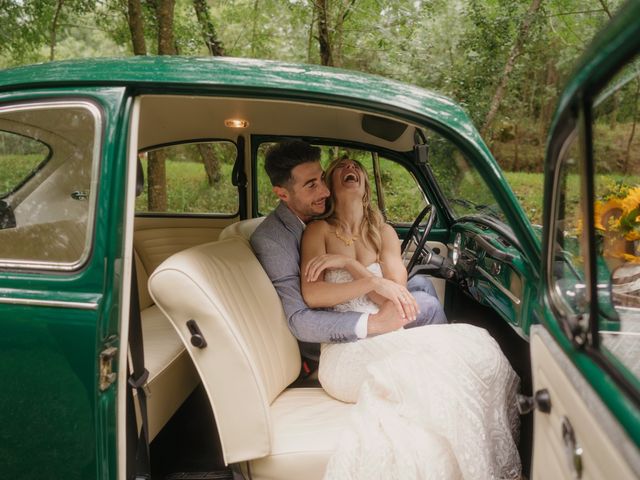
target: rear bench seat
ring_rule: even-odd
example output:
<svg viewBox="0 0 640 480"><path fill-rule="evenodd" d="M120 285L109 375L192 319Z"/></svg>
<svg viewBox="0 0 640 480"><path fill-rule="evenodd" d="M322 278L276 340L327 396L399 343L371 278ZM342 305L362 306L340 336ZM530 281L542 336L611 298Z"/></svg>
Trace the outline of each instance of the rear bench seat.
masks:
<svg viewBox="0 0 640 480"><path fill-rule="evenodd" d="M220 241L194 247L171 256L154 271L149 282L149 289L154 300L175 326L200 375L214 413L225 462L245 471L249 467L252 479L321 479L328 460L336 445L343 427L347 422L351 406L331 398L320 388L287 388L297 378L300 368L300 355L297 342L289 331L279 297L242 234L226 232ZM192 334L186 322L194 321L208 345L201 348L191 345ZM231 229L242 229L243 225L237 225Z"/></svg>

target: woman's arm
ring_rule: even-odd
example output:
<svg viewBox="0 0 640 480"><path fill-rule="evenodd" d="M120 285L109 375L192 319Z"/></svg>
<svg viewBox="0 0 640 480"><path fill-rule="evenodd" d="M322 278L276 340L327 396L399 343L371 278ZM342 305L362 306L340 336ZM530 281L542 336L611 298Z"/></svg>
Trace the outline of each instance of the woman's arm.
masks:
<svg viewBox="0 0 640 480"><path fill-rule="evenodd" d="M403 286L407 285L407 272L402 259L399 239L394 229L389 224L384 224L381 232L382 236L382 243L380 255L380 259L383 270L383 276Z"/></svg>
<svg viewBox="0 0 640 480"><path fill-rule="evenodd" d="M412 319L416 318L418 308L415 300L406 287L388 279L372 276L368 276L344 283L335 283L325 282L322 275L318 273L315 280L311 280L306 273L310 262L317 257L327 254L325 240L329 227L325 221L317 221L308 225L303 235L301 246L301 288L304 300L310 308L331 307L348 301L366 294L375 293L391 301L401 316ZM334 260L338 261L331 268L345 268L352 261L357 263L357 260L342 256L334 255ZM341 261L345 261L345 265L339 265Z"/></svg>
<svg viewBox="0 0 640 480"><path fill-rule="evenodd" d="M326 254L325 236L329 226L325 221L314 221L307 226L303 235L301 245L301 288L304 300L310 308L316 308L331 307L348 301L366 294L375 289L375 279L371 277L363 277L347 283L335 283L325 282L320 270L313 280L305 273L308 269L308 264L315 258ZM341 267L337 264L333 264L331 268L345 268L349 260L357 261L341 255L346 264Z"/></svg>

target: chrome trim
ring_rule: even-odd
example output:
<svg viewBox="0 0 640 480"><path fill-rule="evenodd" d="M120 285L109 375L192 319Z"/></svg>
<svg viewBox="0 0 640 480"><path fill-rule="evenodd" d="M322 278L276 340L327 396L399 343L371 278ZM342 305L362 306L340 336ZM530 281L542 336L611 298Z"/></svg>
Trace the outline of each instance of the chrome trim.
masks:
<svg viewBox="0 0 640 480"><path fill-rule="evenodd" d="M494 277L480 266L476 266L476 270L481 273L483 277L489 281L497 288L503 293L516 305L520 305L521 300L512 293L496 280L493 278Z"/></svg>
<svg viewBox="0 0 640 480"><path fill-rule="evenodd" d="M83 310L98 310L98 303L94 302L78 302L47 300L28 299L20 298L14 298L0 297L0 304L22 305L61 308L71 308Z"/></svg>
<svg viewBox="0 0 640 480"><path fill-rule="evenodd" d="M553 273L553 269L555 241L555 235L557 226L559 210L559 196L558 192L560 179L565 167L567 150L571 148L573 142L578 140L578 128L577 123L573 130L566 138L558 154L558 159L557 166L553 174L553 178L551 198L551 221L546 240L549 246L550 252L543 261L546 262L546 269L547 277L545 282L550 301L562 316L559 322L566 322L566 319L576 314L566 302L563 297L562 292ZM582 157L577 161L582 162Z"/></svg>

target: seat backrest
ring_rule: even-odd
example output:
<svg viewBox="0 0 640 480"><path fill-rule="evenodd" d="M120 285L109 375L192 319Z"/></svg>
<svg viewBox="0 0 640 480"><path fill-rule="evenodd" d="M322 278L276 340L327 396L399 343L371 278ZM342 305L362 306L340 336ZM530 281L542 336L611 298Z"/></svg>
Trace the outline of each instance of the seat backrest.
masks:
<svg viewBox="0 0 640 480"><path fill-rule="evenodd" d="M298 376L300 369L300 355L297 343L289 330L279 297L246 240L236 237L191 248L173 255L161 264L150 277L149 288L154 301L174 325L194 362L207 392L215 416L226 464L263 457L270 453L272 437L269 405ZM202 349L191 345L191 333L186 323L191 320L195 321L208 345Z"/></svg>
<svg viewBox="0 0 640 480"><path fill-rule="evenodd" d="M251 236L259 224L263 221L265 217L259 217L240 221L239 221L229 225L223 229L219 236L219 240L223 240L235 236L239 236L247 240L249 240Z"/></svg>

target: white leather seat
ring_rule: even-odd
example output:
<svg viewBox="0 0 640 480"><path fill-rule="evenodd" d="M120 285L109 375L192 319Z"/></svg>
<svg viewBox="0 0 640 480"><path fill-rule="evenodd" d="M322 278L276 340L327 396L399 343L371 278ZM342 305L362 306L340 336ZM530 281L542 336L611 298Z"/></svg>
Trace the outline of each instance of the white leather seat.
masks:
<svg viewBox="0 0 640 480"><path fill-rule="evenodd" d="M321 479L340 434L341 427L345 425L350 407L329 397L320 389L288 389L300 371L300 356L296 340L289 332L280 300L268 277L255 257L246 239L235 235L220 241L195 247L175 254L160 265L151 276L149 283L151 295L159 307L175 326L200 375L215 415L225 463L235 464L238 469L249 467L253 479ZM186 323L194 320L208 345L199 349L191 344L191 333Z"/></svg>
<svg viewBox="0 0 640 480"><path fill-rule="evenodd" d="M263 221L265 217L254 218L240 221L229 225L222 230L218 239L223 240L235 236L240 236L248 241L259 224Z"/></svg>

